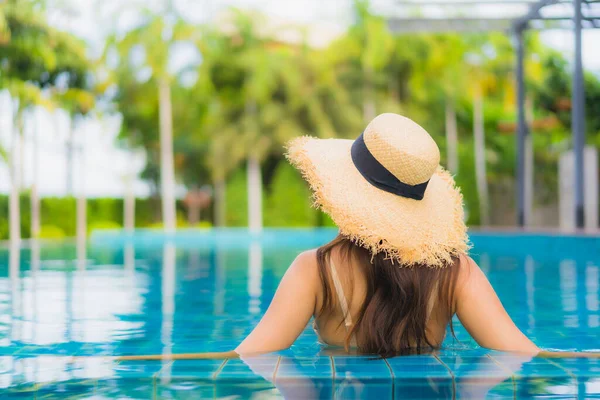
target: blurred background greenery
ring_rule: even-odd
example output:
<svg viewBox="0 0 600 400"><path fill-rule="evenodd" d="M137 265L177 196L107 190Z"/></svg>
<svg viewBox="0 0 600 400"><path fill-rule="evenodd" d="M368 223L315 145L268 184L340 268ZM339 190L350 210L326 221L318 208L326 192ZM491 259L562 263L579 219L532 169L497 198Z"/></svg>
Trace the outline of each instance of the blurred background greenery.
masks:
<svg viewBox="0 0 600 400"><path fill-rule="evenodd" d="M274 26L265 15L233 8L207 23L193 24L166 2L161 12L144 10L142 22L132 29L107 34L101 54L93 54L85 41L48 23L48 3L40 0L6 0L0 4L0 88L10 93L13 104L14 143L23 133L25 121L39 108L67 111L74 127L87 118L113 114L122 116L117 146L143 152L146 162L139 177L150 185L150 196L135 201L135 227L161 227L164 214L171 212L167 203L174 201L176 226L247 226L253 212L265 226L323 226L333 224L328 218L310 207L310 193L301 178L285 161L283 145L291 138L304 134L327 138L356 138L370 119L381 112L395 112L408 116L424 126L439 144L444 167L449 165L463 191L469 225L515 225L516 103L514 75L515 53L510 36L504 33L456 34L392 34L384 18L371 12L367 0L353 1L355 19L345 32L325 45L311 45L302 26ZM561 153L571 147L570 65L562 54L543 45L537 32L527 32L526 72L527 100L533 136L535 173L533 202L539 210L548 209L546 225L556 224L558 179L557 160ZM59 237L75 235L78 204L75 197L38 197L35 178L29 185L17 184L19 218L21 236ZM125 226L123 198L89 198L83 212L87 217L87 230ZM600 79L589 71L585 73L586 135L588 144L600 145ZM487 208L479 207L482 195L476 185L474 119L476 102L483 104L485 135L484 149ZM176 183L193 196L203 192L211 201L199 201L199 215L191 216L186 196L163 190ZM457 166L448 158L447 116L457 122ZM173 51L179 46L191 47L199 56L188 63L172 69ZM0 240L9 237L9 195L0 196L0 228ZM12 148L3 148L0 161L11 165L13 178L18 169ZM36 227L30 220L38 208L40 217Z"/></svg>

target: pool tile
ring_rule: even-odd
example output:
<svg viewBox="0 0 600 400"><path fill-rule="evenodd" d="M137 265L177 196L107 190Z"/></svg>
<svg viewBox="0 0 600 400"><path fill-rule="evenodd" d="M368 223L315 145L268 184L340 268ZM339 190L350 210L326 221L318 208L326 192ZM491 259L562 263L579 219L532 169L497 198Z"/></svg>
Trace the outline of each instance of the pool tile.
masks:
<svg viewBox="0 0 600 400"><path fill-rule="evenodd" d="M84 345L83 343L73 342L69 342L67 343L60 343L40 346L38 345L29 345L20 347L13 352L13 355L20 356L34 356L41 355L64 356L73 356L78 354Z"/></svg>
<svg viewBox="0 0 600 400"><path fill-rule="evenodd" d="M530 398L559 399L572 398L577 392L577 379L568 370L546 360L541 358L533 358L520 364L514 362L519 359L519 356L505 354L493 356L503 365L510 365L514 371L515 393L517 398ZM523 361L526 357L520 357Z"/></svg>
<svg viewBox="0 0 600 400"><path fill-rule="evenodd" d="M123 398L144 400L153 398L155 390L154 379L151 377L146 377L144 378L130 378L106 379L98 380L94 393L95 395L110 399Z"/></svg>
<svg viewBox="0 0 600 400"><path fill-rule="evenodd" d="M517 372L516 370L516 376L518 379L529 378L554 378L569 377L573 376L566 369L542 359L534 359L526 363L525 362Z"/></svg>
<svg viewBox="0 0 600 400"><path fill-rule="evenodd" d="M287 377L283 378L276 378L274 383L278 392L285 398L296 399L334 399L334 389L335 391L338 382L334 383L332 379L313 377ZM344 397L338 396L339 399L352 397Z"/></svg>
<svg viewBox="0 0 600 400"><path fill-rule="evenodd" d="M512 372L504 368L486 355L478 356L471 356L455 355L457 356L440 355L439 358L449 369L452 374L456 379L463 378L502 378L507 379L512 377Z"/></svg>
<svg viewBox="0 0 600 400"><path fill-rule="evenodd" d="M572 399L577 397L577 389L576 380L573 378L552 378L530 377L532 378L518 379L515 380L516 388L516 399L529 399L533 398L546 399Z"/></svg>
<svg viewBox="0 0 600 400"><path fill-rule="evenodd" d="M163 364L159 361L122 361L113 365L114 376L118 378L151 378L163 368Z"/></svg>
<svg viewBox="0 0 600 400"><path fill-rule="evenodd" d="M382 398L391 398L393 393L393 385L391 372L387 363L382 359L376 359L364 357L343 356L334 356L333 361L335 376L335 398L357 398L361 399Z"/></svg>
<svg viewBox="0 0 600 400"><path fill-rule="evenodd" d="M499 383L491 385L486 388L486 393L485 398L494 398L501 399L514 398L516 395L516 384L514 379L507 379ZM461 398L460 393L456 396Z"/></svg>
<svg viewBox="0 0 600 400"><path fill-rule="evenodd" d="M179 380L175 380L168 383L156 385L156 399L162 400L165 399L174 399L183 400L188 399L192 400L199 399L214 399L216 395L216 385L212 383L193 381Z"/></svg>
<svg viewBox="0 0 600 400"><path fill-rule="evenodd" d="M312 378L329 380L333 379L332 361L330 357L324 356L317 356L313 357L281 357L275 379L298 378Z"/></svg>
<svg viewBox="0 0 600 400"><path fill-rule="evenodd" d="M258 381L250 382L241 381L235 382L231 381L224 385L217 385L215 388L215 397L219 399L223 398L240 399L248 399L252 398L263 399L277 399L282 398L282 396L278 389L272 383L265 381Z"/></svg>
<svg viewBox="0 0 600 400"><path fill-rule="evenodd" d="M242 359L229 359L215 377L215 379L220 381L227 380L234 380L239 381L243 380L248 381L254 380L261 381L261 380L272 381L274 373L278 365L280 357L266 356L260 356L256 357L245 357Z"/></svg>
<svg viewBox="0 0 600 400"><path fill-rule="evenodd" d="M169 363L165 363L159 372L155 374L155 381L156 394L158 399L179 399L214 398L216 385L213 380L216 374L222 367L227 360L177 360Z"/></svg>
<svg viewBox="0 0 600 400"><path fill-rule="evenodd" d="M600 378L600 359L584 358L554 358L546 360L546 361L554 364L574 375L578 377L583 377Z"/></svg>
<svg viewBox="0 0 600 400"><path fill-rule="evenodd" d="M26 400L24 399L31 400L36 399L35 394L32 392L28 392L24 391L24 392L17 391L10 389L7 390L3 392L0 392L0 396L1 395L3 400Z"/></svg>
<svg viewBox="0 0 600 400"><path fill-rule="evenodd" d="M361 357L345 357L333 356L333 362L335 373L335 379L338 380L359 378L363 378L375 380L386 380L390 381L392 377L390 368L384 359Z"/></svg>
<svg viewBox="0 0 600 400"><path fill-rule="evenodd" d="M453 399L453 384L451 378L443 379L438 378L412 377L408 378L396 377L394 380L394 399Z"/></svg>
<svg viewBox="0 0 600 400"><path fill-rule="evenodd" d="M428 377L437 378L451 379L452 376L447 367L442 364L439 360L430 355L424 355L420 356L401 356L390 358L386 360L390 367L395 379Z"/></svg>
<svg viewBox="0 0 600 400"><path fill-rule="evenodd" d="M85 398L93 396L96 392L97 384L97 380L77 379L71 379L66 381L54 382L43 384L39 384L36 388L36 399L51 399L80 398Z"/></svg>
<svg viewBox="0 0 600 400"><path fill-rule="evenodd" d="M447 368L437 359L431 355L416 355L412 356L401 356L390 358L386 360L389 365L393 375L394 391L394 398L399 399L452 399L453 393L453 385L452 376Z"/></svg>
<svg viewBox="0 0 600 400"><path fill-rule="evenodd" d="M178 360L171 362L165 362L160 370L154 376L159 380L179 380L183 379L190 380L212 380L217 372L225 362L225 360L207 360Z"/></svg>

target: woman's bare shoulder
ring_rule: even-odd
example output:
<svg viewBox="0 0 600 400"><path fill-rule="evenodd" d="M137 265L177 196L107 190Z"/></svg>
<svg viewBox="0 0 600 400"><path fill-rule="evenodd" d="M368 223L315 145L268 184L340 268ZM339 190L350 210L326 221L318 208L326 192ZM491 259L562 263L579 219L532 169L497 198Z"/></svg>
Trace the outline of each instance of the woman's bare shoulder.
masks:
<svg viewBox="0 0 600 400"><path fill-rule="evenodd" d="M459 269L457 281L457 290L476 281L481 278L481 276L483 273L477 264L469 255L463 253L459 255L459 256L455 266Z"/></svg>
<svg viewBox="0 0 600 400"><path fill-rule="evenodd" d="M293 270L293 273L313 278L318 278L317 249L311 249L302 252L299 254L290 266L289 270Z"/></svg>
<svg viewBox="0 0 600 400"><path fill-rule="evenodd" d="M301 263L305 265L311 265L309 264L316 265L317 263L317 250L319 249L314 248L316 249L312 249L306 250L302 252L296 257L295 262L297 262Z"/></svg>

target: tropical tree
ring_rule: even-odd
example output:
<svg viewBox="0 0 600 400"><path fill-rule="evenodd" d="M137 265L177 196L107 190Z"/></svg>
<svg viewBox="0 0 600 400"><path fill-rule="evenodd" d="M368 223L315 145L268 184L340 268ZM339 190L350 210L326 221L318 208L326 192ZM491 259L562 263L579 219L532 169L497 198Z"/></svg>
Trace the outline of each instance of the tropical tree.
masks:
<svg viewBox="0 0 600 400"><path fill-rule="evenodd" d="M204 34L199 46L204 59L200 71L200 84L204 92L212 93L212 101L208 108L206 131L211 139L211 154L207 159L216 186L215 207L217 225L223 222L223 184L229 172L234 169L241 160L245 159L248 187L249 227L253 230L260 230L262 226L262 187L261 164L269 157L281 157L282 147L290 138L306 132L323 137L335 137L341 132L352 132L348 125L356 126L355 110L343 87L337 80L335 72L330 69L326 59L319 58L320 53L301 43L288 43L279 39L276 30L257 29L269 25L262 16L233 11L231 15L231 31L207 30Z"/></svg>
<svg viewBox="0 0 600 400"><path fill-rule="evenodd" d="M353 102L361 107L362 111L363 124L368 122L378 114L378 109L384 109L389 112L397 109L399 103L394 103L394 98L387 95L387 81L385 71L394 55L394 39L389 30L385 19L371 13L369 9L369 2L365 0L353 0L355 21L350 27L347 33L332 43L327 52L327 56L330 62L330 66L338 70L341 80L351 95Z"/></svg>
<svg viewBox="0 0 600 400"><path fill-rule="evenodd" d="M36 106L40 105L50 109L54 108L55 104L47 93L47 89L60 86L63 90L85 86L85 81L89 65L85 53L85 44L73 36L50 27L45 20L43 2L35 1L17 1L11 0L0 5L0 47L1 71L0 86L8 90L15 101L14 124L17 128L13 137L13 150L10 155L15 159L18 155L24 123L24 115L33 113ZM21 185L19 182L16 163L12 162L12 185L10 206L11 238L18 239L20 235L18 198ZM39 198L37 191L37 158L34 157L34 178L31 189L32 226L31 230L34 237L38 236L40 227ZM34 134L34 146L37 146L37 130Z"/></svg>
<svg viewBox="0 0 600 400"><path fill-rule="evenodd" d="M162 215L165 232L174 232L176 223L175 192L175 175L173 153L173 122L172 99L171 94L173 81L177 79L177 71L169 70L169 62L175 45L192 40L195 33L193 28L175 15L173 9L167 8L165 17L147 12L143 23L125 34L122 38L117 39L115 35L108 41L107 52L116 48L122 64L131 63L136 56L140 58L135 67L146 75L133 74L141 84L145 79L154 87L158 94L158 107L160 148L160 184L162 204ZM117 75L118 79L124 75Z"/></svg>
<svg viewBox="0 0 600 400"><path fill-rule="evenodd" d="M485 225L490 225L490 213L486 151L485 127L486 123L484 112L484 98L496 99L497 104L503 100L504 90L511 81L514 55L511 44L503 35L489 34L490 35L471 37L469 45L470 49L465 56L467 65L466 72L470 78L467 88L467 93L471 96L473 103L473 129L476 185L478 197L480 224Z"/></svg>
<svg viewBox="0 0 600 400"><path fill-rule="evenodd" d="M34 107L39 104L44 104L44 100L38 87L28 82L24 82L17 79L6 79L2 81L2 86L7 89L11 97L11 101L10 116L12 121L11 144L9 167L11 179L11 188L9 198L9 225L10 239L13 244L17 244L21 237L20 224L20 208L19 199L22 186L22 181L23 162L22 137L24 129L24 115ZM39 208L35 208L35 204L32 203L32 214L39 220ZM33 235L39 233L39 223L32 228L34 228ZM37 199L37 191L33 188L34 193L33 197Z"/></svg>
<svg viewBox="0 0 600 400"><path fill-rule="evenodd" d="M82 128L85 124L87 116L91 113L95 105L95 97L90 91L72 88L61 92L57 91L54 95L54 99L68 112L71 120L68 133L69 147L73 147L74 137L77 132L83 136ZM85 238L87 230L86 208L86 197L84 188L81 186L77 192L76 211L77 238L81 239ZM84 174L85 158L85 146L81 146L79 150L80 156L80 164L78 167L80 174ZM73 168L73 164L69 162L68 168ZM71 174L72 170L66 173Z"/></svg>

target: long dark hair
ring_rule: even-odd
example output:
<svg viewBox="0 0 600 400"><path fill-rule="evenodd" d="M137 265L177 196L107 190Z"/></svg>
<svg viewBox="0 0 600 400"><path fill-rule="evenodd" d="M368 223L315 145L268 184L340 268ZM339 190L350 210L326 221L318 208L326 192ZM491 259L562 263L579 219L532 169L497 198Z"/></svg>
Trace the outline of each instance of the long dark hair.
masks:
<svg viewBox="0 0 600 400"><path fill-rule="evenodd" d="M338 249L344 265L337 265L338 270L346 266L351 283L354 277L350 263L360 267L366 279L366 296L354 324L348 333L345 343L347 349L353 335L356 341L359 352L387 357L398 355L420 353L439 347L439 343L434 343L428 330L427 323L432 304L437 315L441 315L445 322L450 324L453 336L451 321L454 311L454 291L458 275L459 260L455 259L453 264L442 268L433 268L422 265L401 268L398 263L386 258L385 253L373 254L343 236L339 236L317 250L317 258L323 293L323 302L316 316L331 315L340 310L331 280L329 265L331 254L334 249ZM347 295L350 304L352 295L351 291Z"/></svg>

